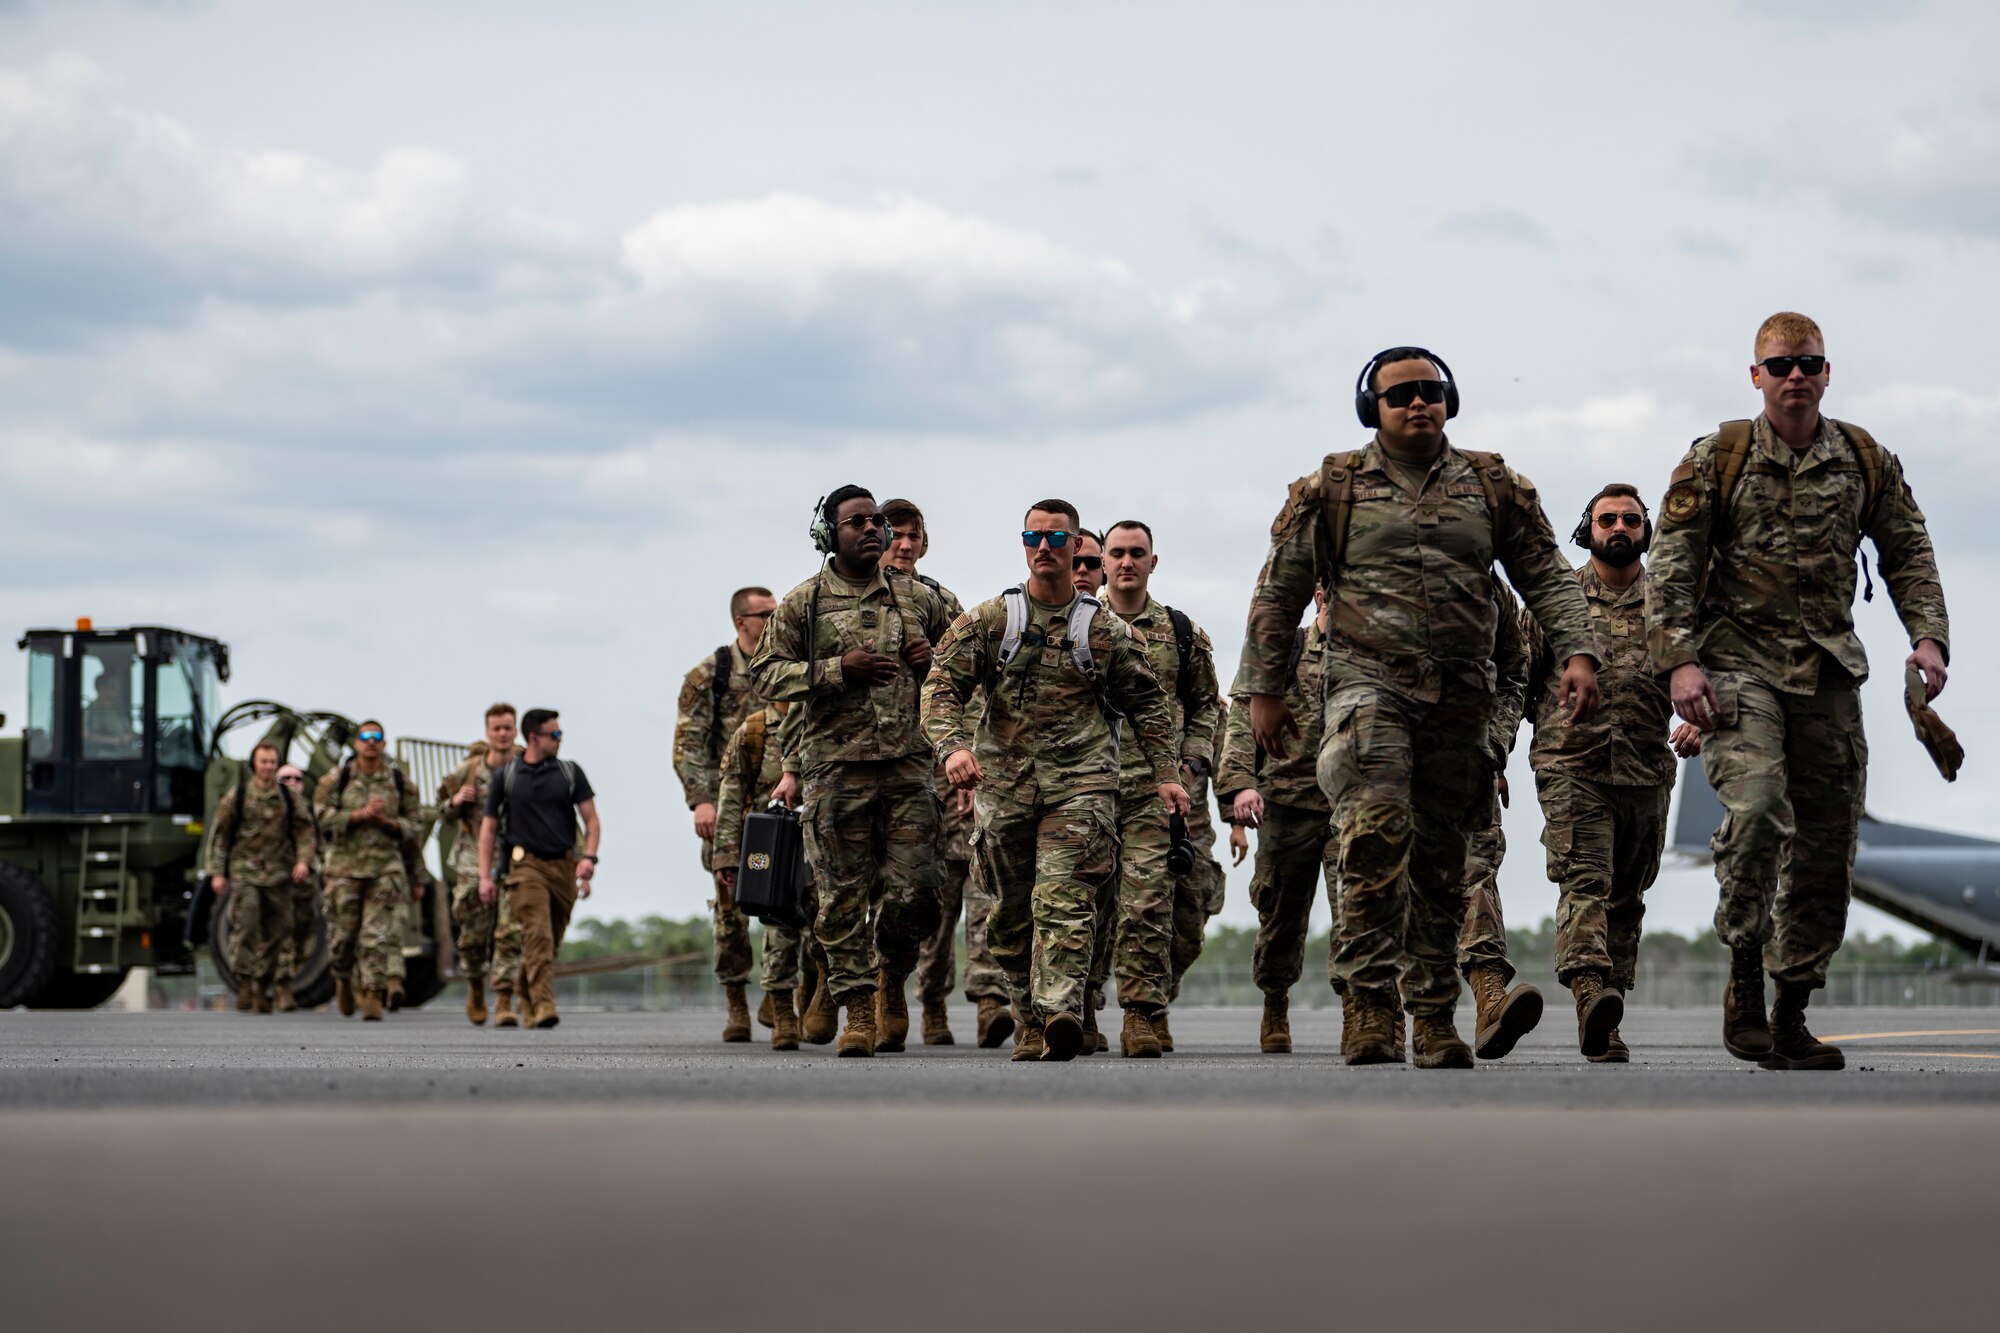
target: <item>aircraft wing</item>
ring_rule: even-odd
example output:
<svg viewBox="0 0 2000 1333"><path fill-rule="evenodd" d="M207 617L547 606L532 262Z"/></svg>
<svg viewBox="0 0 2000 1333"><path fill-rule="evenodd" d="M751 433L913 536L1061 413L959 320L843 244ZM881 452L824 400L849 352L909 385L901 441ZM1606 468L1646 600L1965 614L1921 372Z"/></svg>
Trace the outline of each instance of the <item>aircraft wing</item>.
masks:
<svg viewBox="0 0 2000 1333"><path fill-rule="evenodd" d="M2000 957L2000 842L1879 820L1864 814L1860 824L1855 866L1855 896L1863 902L1984 958ZM1673 851L1704 858L1710 857L1710 837L1721 824L1723 812L1698 759L1683 761L1669 843Z"/></svg>

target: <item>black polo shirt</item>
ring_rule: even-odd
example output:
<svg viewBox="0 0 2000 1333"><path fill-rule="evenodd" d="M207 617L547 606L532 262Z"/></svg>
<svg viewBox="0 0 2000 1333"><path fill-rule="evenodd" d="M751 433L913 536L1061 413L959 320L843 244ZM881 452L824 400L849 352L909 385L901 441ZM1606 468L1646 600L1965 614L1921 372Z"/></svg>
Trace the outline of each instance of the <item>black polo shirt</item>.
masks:
<svg viewBox="0 0 2000 1333"><path fill-rule="evenodd" d="M534 764L519 759L512 761L513 773L510 793L504 767L490 784L485 814L500 820L508 841L536 856L551 859L566 857L575 849L577 824L574 807L594 798L594 791L579 764L569 763L567 774L561 761L553 758Z"/></svg>

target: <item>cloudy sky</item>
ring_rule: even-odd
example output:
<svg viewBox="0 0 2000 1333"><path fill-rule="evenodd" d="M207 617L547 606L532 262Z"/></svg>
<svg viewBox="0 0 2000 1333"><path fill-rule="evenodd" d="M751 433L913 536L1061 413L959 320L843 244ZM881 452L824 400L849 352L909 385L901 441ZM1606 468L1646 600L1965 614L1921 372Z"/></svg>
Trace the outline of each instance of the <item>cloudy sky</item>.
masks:
<svg viewBox="0 0 2000 1333"><path fill-rule="evenodd" d="M1756 323L1782 307L1816 316L1836 364L1828 410L1864 423L1903 457L1933 528L1954 613L1954 677L1941 706L1973 757L1955 787L1939 781L1900 716L1901 633L1884 597L1859 612L1879 673L1869 687L1875 813L1977 833L1991 826L1999 736L1990 449L2000 426L1990 307L2000 287L2000 13L1982 4L1382 5L450 4L0 2L0 625L165 621L228 639L238 670L228 694L382 715L396 734L471 738L490 699L558 706L607 819L598 915L698 913L707 894L667 754L679 677L730 634L725 595L741 582L789 588L813 567L803 532L814 498L848 480L920 501L935 531L928 570L971 602L1018 577L1017 511L1048 492L1069 496L1093 525L1139 515L1159 531L1158 592L1212 629L1225 677L1234 667L1248 593L1282 489L1330 449L1361 443L1348 398L1358 364L1384 344L1421 341L1449 356L1465 391L1455 442L1500 451L1538 484L1560 529L1602 481L1631 480L1656 495L1688 440L1757 406L1745 369ZM1509 818L1508 915L1527 923L1551 912L1531 800ZM1706 871L1682 869L1655 890L1653 924L1698 929L1714 906ZM0 660L0 709L19 718L22 670ZM1247 869L1234 877L1226 919L1248 923Z"/></svg>

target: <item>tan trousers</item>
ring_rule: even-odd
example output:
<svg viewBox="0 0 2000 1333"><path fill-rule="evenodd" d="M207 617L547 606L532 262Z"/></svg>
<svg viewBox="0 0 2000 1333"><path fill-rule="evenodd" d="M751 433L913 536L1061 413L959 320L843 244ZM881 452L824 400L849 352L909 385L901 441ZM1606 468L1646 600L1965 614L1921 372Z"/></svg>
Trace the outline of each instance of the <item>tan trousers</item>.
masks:
<svg viewBox="0 0 2000 1333"><path fill-rule="evenodd" d="M521 958L518 990L526 996L532 1016L555 1010L553 967L576 900L576 873L579 863L575 856L547 859L524 853L521 859L514 862L507 881L509 911L522 933Z"/></svg>

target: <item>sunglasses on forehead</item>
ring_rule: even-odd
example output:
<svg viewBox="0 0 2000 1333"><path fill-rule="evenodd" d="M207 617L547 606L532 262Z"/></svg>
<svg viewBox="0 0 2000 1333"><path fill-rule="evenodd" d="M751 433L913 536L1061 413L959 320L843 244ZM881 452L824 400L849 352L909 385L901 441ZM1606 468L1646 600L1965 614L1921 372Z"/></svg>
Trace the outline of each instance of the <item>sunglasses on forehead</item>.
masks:
<svg viewBox="0 0 2000 1333"><path fill-rule="evenodd" d="M1795 367L1808 377L1815 377L1825 371L1829 359L1823 355L1800 355L1796 356L1773 356L1756 363L1775 378L1781 380L1789 378Z"/></svg>

